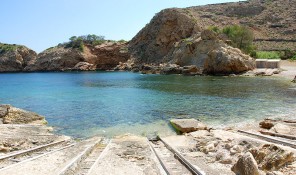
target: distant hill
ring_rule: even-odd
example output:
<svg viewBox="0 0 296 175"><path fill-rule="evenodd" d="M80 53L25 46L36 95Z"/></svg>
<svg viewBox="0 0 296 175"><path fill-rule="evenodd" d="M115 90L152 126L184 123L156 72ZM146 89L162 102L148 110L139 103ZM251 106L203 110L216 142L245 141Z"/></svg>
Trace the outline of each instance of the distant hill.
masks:
<svg viewBox="0 0 296 175"><path fill-rule="evenodd" d="M250 0L250 1L226 3L192 7L186 8L176 8L163 10L154 16L150 23L148 24L131 40L129 49L134 57L141 62L150 62L161 61L169 52L173 48L175 43L190 37L199 33L205 29L215 26L221 28L227 26L236 24L245 26L249 28L254 32L255 40L254 40L258 50L296 50L296 0Z"/></svg>

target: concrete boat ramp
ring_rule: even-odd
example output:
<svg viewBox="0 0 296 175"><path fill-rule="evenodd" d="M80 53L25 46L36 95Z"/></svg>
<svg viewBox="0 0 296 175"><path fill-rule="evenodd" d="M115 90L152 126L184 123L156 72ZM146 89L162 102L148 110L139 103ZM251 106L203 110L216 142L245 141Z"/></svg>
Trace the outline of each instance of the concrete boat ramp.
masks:
<svg viewBox="0 0 296 175"><path fill-rule="evenodd" d="M71 139L60 140L55 142L29 149L10 153L0 157L0 175L132 175L191 175L231 175L235 173L231 171L231 165L226 163L219 163L212 161L211 154L204 154L199 150L197 145L204 141L209 142L214 138L219 140L221 145L234 139L241 142L246 142L255 144L264 144L273 143L262 136L258 137L258 134L252 134L252 137L247 135L249 132L232 132L220 130L213 130L208 134L212 134L211 138L205 135L205 140L200 139L204 132L198 131L195 133L165 137L164 138L158 137L149 140L145 137L129 135L118 136L110 140L100 137L96 137L81 141L75 141ZM286 149L296 152L294 148L295 142L289 140L290 145L287 145ZM276 139L277 143L272 144L283 144L283 140ZM286 146L279 145L281 148ZM255 136L259 138L253 138Z"/></svg>

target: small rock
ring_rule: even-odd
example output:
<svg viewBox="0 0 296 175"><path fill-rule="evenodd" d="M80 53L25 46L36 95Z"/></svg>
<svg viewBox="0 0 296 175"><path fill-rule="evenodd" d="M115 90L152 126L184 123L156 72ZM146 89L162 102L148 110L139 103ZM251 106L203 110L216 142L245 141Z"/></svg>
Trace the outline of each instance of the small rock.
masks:
<svg viewBox="0 0 296 175"><path fill-rule="evenodd" d="M261 128L270 129L274 126L274 124L271 120L265 119L265 120L259 123L259 124Z"/></svg>
<svg viewBox="0 0 296 175"><path fill-rule="evenodd" d="M216 161L222 160L226 155L224 152L221 152L217 153L216 158L215 156Z"/></svg>
<svg viewBox="0 0 296 175"><path fill-rule="evenodd" d="M201 35L201 39L204 40L212 40L217 39L217 34L214 32L210 30L206 30L202 31Z"/></svg>
<svg viewBox="0 0 296 175"><path fill-rule="evenodd" d="M178 131L182 133L186 133L195 131L200 130L206 130L207 128L208 127L204 124L200 122L195 119L172 119L170 122L174 128Z"/></svg>
<svg viewBox="0 0 296 175"><path fill-rule="evenodd" d="M296 75L292 81L294 83L296 83Z"/></svg>
<svg viewBox="0 0 296 175"><path fill-rule="evenodd" d="M219 163L224 164L232 164L232 158L228 157L226 157L222 158L219 162Z"/></svg>
<svg viewBox="0 0 296 175"><path fill-rule="evenodd" d="M241 146L237 145L234 145L230 150L230 154L233 155L239 153L243 152L242 151L242 150Z"/></svg>
<svg viewBox="0 0 296 175"><path fill-rule="evenodd" d="M234 146L229 143L227 143L224 145L225 149L229 150Z"/></svg>
<svg viewBox="0 0 296 175"><path fill-rule="evenodd" d="M0 146L0 151L1 153L5 153L10 152L10 149L9 148L4 146Z"/></svg>
<svg viewBox="0 0 296 175"><path fill-rule="evenodd" d="M259 175L259 171L257 163L254 158L250 152L247 152L247 153L240 157L238 161L235 163L231 169L234 173L241 175Z"/></svg>
<svg viewBox="0 0 296 175"><path fill-rule="evenodd" d="M279 123L276 124L276 125L271 128L274 132L282 134L289 134L291 130L289 126Z"/></svg>
<svg viewBox="0 0 296 175"><path fill-rule="evenodd" d="M7 115L8 113L9 105L0 105L0 118L1 118Z"/></svg>
<svg viewBox="0 0 296 175"><path fill-rule="evenodd" d="M192 137L197 138L203 138L207 136L210 136L210 132L209 132L206 130L199 130L197 131L191 132L189 133Z"/></svg>
<svg viewBox="0 0 296 175"><path fill-rule="evenodd" d="M202 152L206 154L208 154L210 152L215 152L216 151L214 143L211 143L207 145L201 149Z"/></svg>

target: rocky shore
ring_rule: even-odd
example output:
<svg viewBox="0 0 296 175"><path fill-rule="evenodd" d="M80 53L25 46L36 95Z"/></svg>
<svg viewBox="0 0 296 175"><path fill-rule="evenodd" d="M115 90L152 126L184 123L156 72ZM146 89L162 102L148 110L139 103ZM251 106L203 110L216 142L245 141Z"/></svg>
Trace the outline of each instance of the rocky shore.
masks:
<svg viewBox="0 0 296 175"><path fill-rule="evenodd" d="M172 119L170 122L175 129L180 134L171 136L161 137L164 141L177 150L188 160L194 165L201 168L202 171L209 175L220 174L268 175L293 175L296 171L296 151L294 147L290 145L283 146L279 141L296 145L295 142L288 139L293 139L296 131L296 121L277 118L279 119L265 119L257 124L253 123L239 128L231 128L217 129L210 127L195 119ZM18 174L25 171L29 173L39 174L43 172L46 174L53 174L57 172L62 172L65 174L71 174L82 171L79 164L85 160L88 160L87 155L93 156L92 160L96 160L88 171L89 174L128 174L132 173L141 174L164 174L160 163L154 154L149 145L148 141L145 137L126 134L112 138L107 147L86 153L85 151L90 149L96 150L96 144L98 149L103 141L98 142L96 138L88 139L81 141L71 141L78 146L72 148L68 146L64 148L66 152L54 151L49 156L45 156L38 158L33 158L31 162L21 161L20 166L15 165L14 168L9 168L8 163L1 161L0 174L7 173ZM45 118L35 113L16 108L10 105L0 105L0 117L3 124L0 124L1 133L0 138L0 157L24 150L35 148L41 145L48 144L67 139L72 140L69 137L56 135L52 133L52 128L45 126ZM241 131L256 133L264 136L273 137L278 140L278 143L241 133ZM65 162L70 162L68 166L58 163L59 158L56 154L66 154L62 156ZM52 166L61 167L61 169L48 169ZM82 148L87 148L84 152ZM34 169L31 168L34 163ZM71 163L75 160L75 164Z"/></svg>
<svg viewBox="0 0 296 175"><path fill-rule="evenodd" d="M1 132L0 139L0 155L5 153L5 154L16 151L27 149L41 145L47 144L49 143L68 138L70 137L65 136L61 136L53 134L53 128L46 125L47 123L44 117L36 113L17 108L10 105L0 105L0 128Z"/></svg>

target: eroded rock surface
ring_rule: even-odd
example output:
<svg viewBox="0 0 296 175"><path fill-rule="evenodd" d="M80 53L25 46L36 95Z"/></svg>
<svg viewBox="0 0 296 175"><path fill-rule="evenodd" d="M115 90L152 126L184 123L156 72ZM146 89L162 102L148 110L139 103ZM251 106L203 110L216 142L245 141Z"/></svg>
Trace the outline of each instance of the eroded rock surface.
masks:
<svg viewBox="0 0 296 175"><path fill-rule="evenodd" d="M23 71L26 66L30 65L34 62L37 57L37 53L34 51L24 46L12 44L4 44L0 43L0 72L18 72Z"/></svg>
<svg viewBox="0 0 296 175"><path fill-rule="evenodd" d="M38 114L33 112L27 111L17 108L14 107L10 105L1 105L0 108L0 118L2 118L3 125L4 124L41 124L43 125L47 123L44 117Z"/></svg>
<svg viewBox="0 0 296 175"><path fill-rule="evenodd" d="M254 59L249 56L244 54L238 49L232 47L226 44L215 36L214 32L206 30L201 33L201 36L197 35L194 36L177 44L175 48L171 50L164 60L166 60L172 63L175 63L181 66L191 65L195 65L199 69L205 74L224 74L241 73L255 68L255 64Z"/></svg>
<svg viewBox="0 0 296 175"><path fill-rule="evenodd" d="M294 154L290 151L283 149L275 145L270 144L266 144L259 148L254 148L250 151L255 158L258 163L258 166L263 170L277 170L289 163L292 163L294 160Z"/></svg>
<svg viewBox="0 0 296 175"><path fill-rule="evenodd" d="M117 66L120 62L124 62L128 60L129 56L126 45L125 43L105 42L105 43L95 46L88 44L84 44L83 51L75 48L67 48L63 46L59 46L47 49L39 54L35 62L31 65L26 67L24 71L68 71L75 70L86 71L99 69L100 70L106 70L111 69Z"/></svg>
<svg viewBox="0 0 296 175"><path fill-rule="evenodd" d="M236 173L236 174L243 175L259 175L259 171L257 163L254 158L252 154L248 152L247 153L240 157L236 164L232 167L232 171Z"/></svg>
<svg viewBox="0 0 296 175"><path fill-rule="evenodd" d="M207 126L201 122L200 122L195 119L173 119L171 120L170 121L170 122L176 130L182 133L184 133L200 130L206 130L207 128Z"/></svg>

